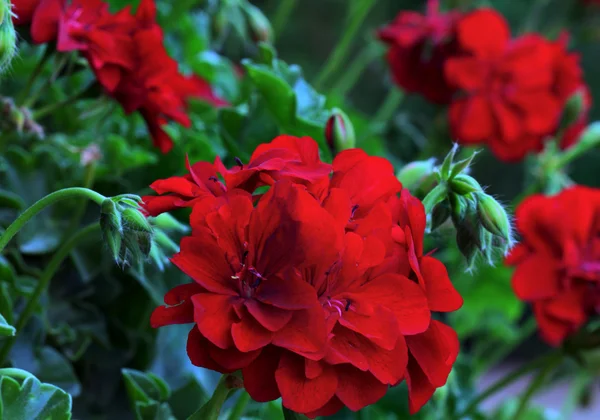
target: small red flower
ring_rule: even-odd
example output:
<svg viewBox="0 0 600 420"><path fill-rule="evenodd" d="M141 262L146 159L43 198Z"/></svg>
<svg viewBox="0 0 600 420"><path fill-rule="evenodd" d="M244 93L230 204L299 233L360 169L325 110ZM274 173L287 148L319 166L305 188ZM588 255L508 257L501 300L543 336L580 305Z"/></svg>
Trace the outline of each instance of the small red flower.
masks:
<svg viewBox="0 0 600 420"><path fill-rule="evenodd" d="M534 312L541 335L549 344L557 346L566 338L580 329L587 321L590 315L597 313L600 303L600 266L598 262L600 258L600 190L579 186L563 191L555 196L534 195L526 199L516 210L516 221L517 227L523 242L516 246L506 260L507 264L516 267L512 280L513 288L518 298L532 303Z"/></svg>
<svg viewBox="0 0 600 420"><path fill-rule="evenodd" d="M421 94L434 103L445 104L449 103L455 90L446 81L444 73L444 64L447 58L455 54L456 47L453 40L455 24L460 15L457 11L444 14L439 13L439 0L428 0L427 11L425 15L410 11L403 11L396 18L394 22L379 32L379 37L389 45L388 61L395 82L408 92Z"/></svg>
<svg viewBox="0 0 600 420"><path fill-rule="evenodd" d="M480 9L465 16L457 23L456 32L461 54L446 61L446 74L448 81L460 91L451 104L449 116L453 137L461 144L487 144L498 158L508 161L520 160L528 153L542 151L545 140L557 132L564 107L569 96L580 88L585 88L576 56L565 52L564 42L552 43L537 35L526 35L511 41L508 24L501 15L491 9ZM573 128L563 140L563 146L571 145L581 129Z"/></svg>

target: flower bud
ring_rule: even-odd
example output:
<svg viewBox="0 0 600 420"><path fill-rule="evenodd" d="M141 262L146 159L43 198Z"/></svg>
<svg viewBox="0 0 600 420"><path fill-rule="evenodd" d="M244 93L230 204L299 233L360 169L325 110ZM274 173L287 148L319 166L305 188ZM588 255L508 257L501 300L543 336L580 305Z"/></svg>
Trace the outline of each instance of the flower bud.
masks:
<svg viewBox="0 0 600 420"><path fill-rule="evenodd" d="M126 230L131 230L133 231L150 233L152 232L152 228L146 218L139 209L129 207L122 210L122 217Z"/></svg>
<svg viewBox="0 0 600 420"><path fill-rule="evenodd" d="M273 39L273 31L269 21L258 7L244 1L243 6L251 36L255 42L259 42L272 43Z"/></svg>
<svg viewBox="0 0 600 420"><path fill-rule="evenodd" d="M468 200L461 196L456 194L449 194L448 196L450 207L450 214L452 218L454 224L457 225L461 223L465 217L469 206Z"/></svg>
<svg viewBox="0 0 600 420"><path fill-rule="evenodd" d="M435 167L435 159L433 158L423 161L415 161L403 166L397 173L397 179L401 182L404 187L413 192L420 188L434 173Z"/></svg>
<svg viewBox="0 0 600 420"><path fill-rule="evenodd" d="M478 248L477 241L470 230L465 228L457 227L457 232L456 239L457 245L461 253L467 261L468 267L468 271L472 270L478 253Z"/></svg>
<svg viewBox="0 0 600 420"><path fill-rule="evenodd" d="M115 261L118 262L121 251L122 239L122 221L120 212L117 211L117 205L109 198L103 201L101 205L100 225L104 241L108 246Z"/></svg>
<svg viewBox="0 0 600 420"><path fill-rule="evenodd" d="M444 200L444 201L435 206L432 212L431 217L431 231L435 230L447 221L450 216L451 212L450 206L448 200Z"/></svg>
<svg viewBox="0 0 600 420"><path fill-rule="evenodd" d="M477 194L478 201L477 210L480 222L489 232L511 243L511 224L507 213L500 203L491 196L484 193Z"/></svg>
<svg viewBox="0 0 600 420"><path fill-rule="evenodd" d="M560 128L564 129L570 126L579 120L580 120L585 111L586 105L586 93L583 87L575 91L567 100L564 107L561 117L560 124Z"/></svg>
<svg viewBox="0 0 600 420"><path fill-rule="evenodd" d="M185 233L189 232L190 228L188 226L181 223L178 220L168 213L162 213L162 214L152 219L152 225L161 230L168 232L176 232Z"/></svg>
<svg viewBox="0 0 600 420"><path fill-rule="evenodd" d="M449 153L445 157L439 170L441 179L445 181L449 179L451 172L453 161L457 151L458 151L459 146L455 143Z"/></svg>
<svg viewBox="0 0 600 420"><path fill-rule="evenodd" d="M2 72L10 63L16 51L17 36L13 24L12 19L11 4L9 0L0 0L0 72Z"/></svg>
<svg viewBox="0 0 600 420"><path fill-rule="evenodd" d="M457 194L462 196L466 196L472 193L482 192L483 190L480 184L472 177L468 175L460 174L450 180L449 183L450 189Z"/></svg>
<svg viewBox="0 0 600 420"><path fill-rule="evenodd" d="M354 148L356 143L354 128L351 121L345 113L339 109L335 108L327 122L325 128L325 137L329 147L333 155L347 149Z"/></svg>

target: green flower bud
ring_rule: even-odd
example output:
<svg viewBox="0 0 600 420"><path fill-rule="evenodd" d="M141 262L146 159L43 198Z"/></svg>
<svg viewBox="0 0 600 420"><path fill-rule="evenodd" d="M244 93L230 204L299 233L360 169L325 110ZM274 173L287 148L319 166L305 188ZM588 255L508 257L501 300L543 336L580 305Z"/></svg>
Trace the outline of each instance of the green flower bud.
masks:
<svg viewBox="0 0 600 420"><path fill-rule="evenodd" d="M457 232L456 239L457 245L461 253L467 261L469 271L473 269L478 252L478 245L470 229L466 228L457 227Z"/></svg>
<svg viewBox="0 0 600 420"><path fill-rule="evenodd" d="M168 232L176 232L185 233L189 232L190 228L188 226L181 223L178 220L168 213L164 213L152 219L152 225L161 230Z"/></svg>
<svg viewBox="0 0 600 420"><path fill-rule="evenodd" d="M151 233L152 229L147 219L141 212L139 209L129 207L122 210L122 217L124 226L126 230L130 230L142 232Z"/></svg>
<svg viewBox="0 0 600 420"><path fill-rule="evenodd" d="M456 163L452 165L451 173L450 174L449 179L452 179L462 173L466 173L468 170L473 161L475 157L479 152L476 151L471 154L471 156Z"/></svg>
<svg viewBox="0 0 600 420"><path fill-rule="evenodd" d="M255 42L262 42L271 43L273 40L273 31L269 21L259 8L247 2L243 2L243 7L250 31L251 36Z"/></svg>
<svg viewBox="0 0 600 420"><path fill-rule="evenodd" d="M0 72L2 72L10 63L15 54L16 50L17 35L12 22L11 4L9 0L0 0Z"/></svg>
<svg viewBox="0 0 600 420"><path fill-rule="evenodd" d="M403 166L397 173L397 178L402 184L406 188L413 192L419 189L435 172L435 159L432 158L424 161L415 161Z"/></svg>
<svg viewBox="0 0 600 420"><path fill-rule="evenodd" d="M333 155L347 149L355 148L356 140L353 124L345 113L336 107L327 122L325 128L325 137L329 147Z"/></svg>
<svg viewBox="0 0 600 420"><path fill-rule="evenodd" d="M122 242L122 236L123 232L122 227L122 220L120 212L118 212L116 205L111 199L106 199L101 203L100 225L104 242L106 243L112 255L113 259L117 262L119 261L120 257Z"/></svg>
<svg viewBox="0 0 600 420"><path fill-rule="evenodd" d="M450 208L450 214L455 225L461 224L466 215L469 205L468 200L462 196L455 194L450 193L448 197Z"/></svg>
<svg viewBox="0 0 600 420"><path fill-rule="evenodd" d="M450 189L457 194L465 196L471 193L483 192L481 185L472 177L468 175L460 174L450 180L449 183Z"/></svg>
<svg viewBox="0 0 600 420"><path fill-rule="evenodd" d="M490 196L484 193L481 193L477 195L478 201L477 210L480 222L489 232L500 237L510 243L512 241L511 232L511 224L507 213L500 203Z"/></svg>
<svg viewBox="0 0 600 420"><path fill-rule="evenodd" d="M449 218L451 214L450 204L447 199L434 207L431 216L431 229L432 231L436 229L446 222Z"/></svg>
<svg viewBox="0 0 600 420"><path fill-rule="evenodd" d="M440 168L440 175L442 180L448 180L450 176L453 162L454 158L459 147L458 144L455 143L450 151L446 156Z"/></svg>

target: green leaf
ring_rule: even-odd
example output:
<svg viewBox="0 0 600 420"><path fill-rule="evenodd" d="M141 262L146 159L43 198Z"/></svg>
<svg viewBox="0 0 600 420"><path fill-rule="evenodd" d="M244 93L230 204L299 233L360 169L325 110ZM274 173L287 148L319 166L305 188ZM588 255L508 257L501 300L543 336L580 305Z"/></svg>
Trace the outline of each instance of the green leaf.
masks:
<svg viewBox="0 0 600 420"><path fill-rule="evenodd" d="M71 419L72 400L70 395L61 389L53 385L42 383L36 378L27 372L19 369L0 369L0 418L14 420L67 420Z"/></svg>
<svg viewBox="0 0 600 420"><path fill-rule="evenodd" d="M80 396L81 390L81 385L70 361L62 354L53 348L48 346L44 346L36 353L39 363L39 368L36 372L37 377L44 382L50 383L66 391L74 397Z"/></svg>
<svg viewBox="0 0 600 420"><path fill-rule="evenodd" d="M0 336L15 336L16 332L16 329L6 321L5 317L0 313Z"/></svg>
<svg viewBox="0 0 600 420"><path fill-rule="evenodd" d="M122 372L126 387L129 397L132 402L138 402L149 403L154 401L163 402L169 399L171 391L166 382L157 376L151 373L146 373L130 369L123 369Z"/></svg>
<svg viewBox="0 0 600 420"><path fill-rule="evenodd" d="M144 402L138 401L135 406L136 418L139 420L177 420L175 416L173 416L170 406L166 403L161 403L154 401L148 402Z"/></svg>

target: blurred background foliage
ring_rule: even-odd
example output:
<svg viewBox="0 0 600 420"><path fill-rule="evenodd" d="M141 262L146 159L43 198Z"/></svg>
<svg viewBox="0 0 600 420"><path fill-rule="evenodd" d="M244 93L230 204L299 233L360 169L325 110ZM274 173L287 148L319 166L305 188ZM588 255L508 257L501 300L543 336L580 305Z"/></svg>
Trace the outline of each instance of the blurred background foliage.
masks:
<svg viewBox="0 0 600 420"><path fill-rule="evenodd" d="M151 148L147 130L139 116L126 116L109 98L98 99L98 92L85 92L90 98L70 106L43 108L47 104L60 103L89 85L94 76L73 60L72 78L57 77L54 64L44 66L35 86L26 87L45 49L22 42L10 75L0 85L2 97L23 98L38 111L33 116L47 134L43 141L32 133L0 132L0 226L7 226L21 210L55 189L87 185L108 196L124 193L146 194L151 181L183 172L186 153L192 162L223 156L231 163L234 157L246 159L257 144L271 140L279 132L311 134L324 146L323 127L332 107L341 107L352 118L357 134L357 145L372 154L386 156L399 169L403 163L432 156L442 158L450 147L444 109L433 106L417 95L404 96L393 88L382 47L374 32L405 9L424 10L424 0L270 0L252 1L273 22L275 52L281 61L273 61L274 50L258 47L234 0L157 0L160 23L166 34L166 45L185 73L196 73L210 82L233 107L220 110L198 101L191 104L192 127L188 129L173 125L167 127L177 146L166 156ZM72 252L41 301L36 316L19 335L10 357L13 366L30 372L42 382L58 386L73 395L75 419L157 419L186 418L207 398L219 376L191 366L184 351L189 326L173 326L156 331L149 327L149 315L169 288L186 280L180 271L157 261L123 270L114 265L97 235ZM464 409L474 394L478 375L507 357L527 358L544 350L527 318L527 310L510 289L510 270L502 266L483 268L470 275L456 249L447 246L452 235L442 229L428 244L449 266L451 277L466 301L464 307L447 319L461 336L462 354L447 384L414 419L452 418ZM0 306L8 324L12 324L12 306L19 312L57 247L73 228L97 220L97 207L72 202L52 208L32 221L0 259ZM555 38L564 28L572 34L571 47L581 53L586 78L594 98L600 98L600 13L588 14L579 0L449 0L442 2L443 8L493 6L510 21L514 33L533 30ZM492 193L508 204L524 189L527 163L505 165L483 150L474 167L474 176ZM391 390L381 402L356 415L360 419L408 419L406 390L404 385ZM600 155L597 149L580 160L572 170L574 180L580 184L600 186L594 170ZM335 58L332 54L344 31L356 30L348 55L334 73L324 72ZM279 404L249 404L248 418L283 419ZM509 419L515 408L509 401L496 412L471 418ZM552 418L544 410L533 408L527 419ZM134 0L110 0L114 10L138 3ZM600 120L600 99L596 99L589 120ZM232 400L226 413L235 413L237 400ZM351 418L347 411L334 418ZM15 385L4 381L1 389ZM292 95L286 104L280 99Z"/></svg>

